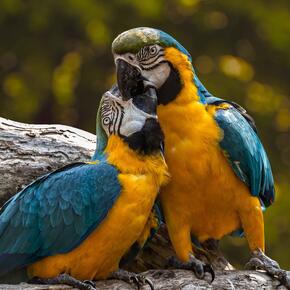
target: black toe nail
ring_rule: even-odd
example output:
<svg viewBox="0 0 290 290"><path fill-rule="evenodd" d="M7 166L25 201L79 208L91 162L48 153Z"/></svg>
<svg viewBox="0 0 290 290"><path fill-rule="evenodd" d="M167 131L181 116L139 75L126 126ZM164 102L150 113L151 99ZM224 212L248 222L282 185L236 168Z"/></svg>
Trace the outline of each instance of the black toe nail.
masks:
<svg viewBox="0 0 290 290"><path fill-rule="evenodd" d="M203 267L204 272L206 272L210 274L211 276L211 283L214 281L215 277L215 273L211 265L207 264Z"/></svg>
<svg viewBox="0 0 290 290"><path fill-rule="evenodd" d="M145 281L149 286L151 290L154 290L154 285L150 279L146 278L145 277Z"/></svg>

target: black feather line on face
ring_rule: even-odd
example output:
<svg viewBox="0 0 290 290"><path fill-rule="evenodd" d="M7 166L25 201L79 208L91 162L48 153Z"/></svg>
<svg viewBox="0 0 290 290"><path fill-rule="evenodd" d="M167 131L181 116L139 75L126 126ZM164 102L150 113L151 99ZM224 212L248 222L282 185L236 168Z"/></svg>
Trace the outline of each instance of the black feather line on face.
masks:
<svg viewBox="0 0 290 290"><path fill-rule="evenodd" d="M113 116L114 120L113 125L113 131L115 135L117 132L116 127L118 120L119 114L119 110L117 106L116 107L116 102L114 102L114 106L115 105L112 109L114 113Z"/></svg>
<svg viewBox="0 0 290 290"><path fill-rule="evenodd" d="M124 114L124 110L123 106L120 105L121 108L120 113L120 120L118 126L118 133L121 137L121 135L120 131L123 120Z"/></svg>
<svg viewBox="0 0 290 290"><path fill-rule="evenodd" d="M146 61L140 61L140 64L147 66L148 66L155 63L158 59L165 56L165 54L161 52L158 56L149 58L149 59L144 60ZM151 62L148 62L149 61Z"/></svg>
<svg viewBox="0 0 290 290"><path fill-rule="evenodd" d="M158 51L158 47L154 46L146 46L140 49L136 56L138 61L145 61L151 58L156 56L159 53L163 51L163 49L159 49Z"/></svg>
<svg viewBox="0 0 290 290"><path fill-rule="evenodd" d="M144 65L140 64L141 69L147 71L153 70L154 69L160 65L160 64L164 63L168 63L168 61L164 60L163 60L158 63L150 67L144 67Z"/></svg>
<svg viewBox="0 0 290 290"><path fill-rule="evenodd" d="M120 130L122 123L124 113L124 109L122 105L118 102L114 101L105 100L102 106L101 111L101 115L102 123L104 128L107 128L109 134L119 134L120 136ZM109 123L104 123L104 119L109 119Z"/></svg>

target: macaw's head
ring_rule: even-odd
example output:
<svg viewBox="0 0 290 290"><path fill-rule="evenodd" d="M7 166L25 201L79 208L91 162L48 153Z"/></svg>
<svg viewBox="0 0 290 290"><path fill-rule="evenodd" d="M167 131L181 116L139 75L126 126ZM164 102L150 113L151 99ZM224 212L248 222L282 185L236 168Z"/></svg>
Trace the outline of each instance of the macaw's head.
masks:
<svg viewBox="0 0 290 290"><path fill-rule="evenodd" d="M123 139L128 144L130 148L144 154L150 154L158 152L162 146L164 136L159 124L156 112L157 106L157 99L156 90L153 88L148 86L129 98L123 99L117 86L113 86L110 91L107 91L102 97L99 107L97 118L97 150L102 151L104 150L111 136L117 136Z"/></svg>
<svg viewBox="0 0 290 290"><path fill-rule="evenodd" d="M112 49L117 69L117 79L119 88L124 99L129 98L145 86L151 86L157 89L158 101L159 104L166 104L176 99L183 88L194 89L196 97L198 99L196 87L194 84L194 72L191 61L191 56L183 46L172 37L166 33L156 29L143 27L132 29L124 32L115 39L112 44Z"/></svg>

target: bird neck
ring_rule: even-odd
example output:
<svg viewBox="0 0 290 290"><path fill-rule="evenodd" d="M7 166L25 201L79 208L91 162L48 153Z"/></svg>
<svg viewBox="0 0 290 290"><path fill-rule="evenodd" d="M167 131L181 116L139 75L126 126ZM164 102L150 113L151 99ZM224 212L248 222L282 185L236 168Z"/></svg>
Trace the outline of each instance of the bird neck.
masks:
<svg viewBox="0 0 290 290"><path fill-rule="evenodd" d="M193 69L192 64L187 55L184 54L177 49L172 47L165 48L165 57L172 67L171 70L171 74L167 82L162 86L159 98L166 98L166 96L162 96L162 92L166 94L166 87L168 87L167 91L173 95L167 103L174 101L176 103L182 105L188 104L194 102L199 102L204 103L204 99L202 95L200 95L196 82L194 81L196 77ZM166 105L165 101L159 103ZM175 77L173 78L172 76L175 72Z"/></svg>
<svg viewBox="0 0 290 290"><path fill-rule="evenodd" d="M107 161L111 164L117 167L122 173L135 174L150 174L155 175L157 179L159 184L165 183L168 177L167 166L164 160L163 156L160 151L153 154L148 155L140 154L138 151L131 149L124 139L116 135L112 135L108 138L108 142L104 152L107 157Z"/></svg>
<svg viewBox="0 0 290 290"><path fill-rule="evenodd" d="M166 104L160 104L157 110L159 121L166 137L165 142L165 154L175 146L177 136L182 144L182 140L187 138L190 140L203 140L204 142L215 143L220 139L220 131L218 128L211 112L209 112L205 101L206 93L209 94L196 76L191 63L187 56L175 48L170 47L165 49L165 58L171 63L173 67L178 73L180 81L182 85L180 90L173 100L172 100Z"/></svg>

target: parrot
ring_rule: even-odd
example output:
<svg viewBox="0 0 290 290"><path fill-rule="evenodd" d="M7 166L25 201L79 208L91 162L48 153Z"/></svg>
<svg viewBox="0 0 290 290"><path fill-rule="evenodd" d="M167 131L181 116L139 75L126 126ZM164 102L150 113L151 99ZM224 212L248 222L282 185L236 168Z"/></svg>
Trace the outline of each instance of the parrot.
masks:
<svg viewBox="0 0 290 290"><path fill-rule="evenodd" d="M165 158L171 179L161 190L159 197L170 239L175 250L177 258L172 262L177 268L192 269L198 278L204 278L206 272L213 274L209 265L197 258L193 240L202 245L210 241L218 241L230 234L245 235L251 252L251 257L245 267L249 269L261 269L277 279L289 289L290 281L285 270L281 269L278 263L265 254L263 211L274 202L275 195L274 180L269 159L258 135L254 120L245 109L236 103L216 97L209 92L198 78L193 67L191 55L177 40L165 32L155 28L141 27L133 28L118 35L112 43L112 52L116 67L117 85L124 98L129 98L139 86L151 86L156 89L158 101L157 115L165 136ZM135 70L139 71L138 77L132 77Z"/></svg>
<svg viewBox="0 0 290 290"><path fill-rule="evenodd" d="M143 276L123 270L119 270L119 263L124 263L137 243L141 247L145 243L156 223L152 209L160 187L168 181L169 177L162 149L164 135L160 127L157 116L157 98L155 89L150 86L139 88L131 98L123 100L115 86L105 93L101 99L97 115L97 144L95 153L91 161L70 164L40 177L20 191L4 204L0 211L0 278L14 271L24 269L30 283L55 284L67 284L80 289L95 289L92 280L111 278L121 279L129 283L143 284L148 283L153 290L152 282Z"/></svg>

